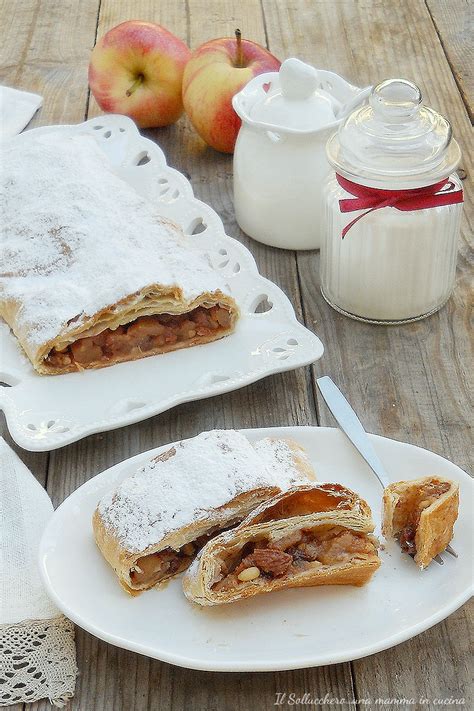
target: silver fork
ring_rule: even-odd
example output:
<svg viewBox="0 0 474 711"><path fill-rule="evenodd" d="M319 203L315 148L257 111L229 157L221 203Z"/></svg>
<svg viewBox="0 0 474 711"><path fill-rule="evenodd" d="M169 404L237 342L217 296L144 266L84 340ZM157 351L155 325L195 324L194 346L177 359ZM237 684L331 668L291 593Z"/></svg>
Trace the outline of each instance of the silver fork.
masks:
<svg viewBox="0 0 474 711"><path fill-rule="evenodd" d="M329 376L324 376L317 379L317 384L323 398L340 427L371 468L384 489L391 483L379 458L368 436L355 412L345 397ZM456 552L449 544L445 550L454 557L458 557ZM444 562L439 554L433 559L442 566Z"/></svg>

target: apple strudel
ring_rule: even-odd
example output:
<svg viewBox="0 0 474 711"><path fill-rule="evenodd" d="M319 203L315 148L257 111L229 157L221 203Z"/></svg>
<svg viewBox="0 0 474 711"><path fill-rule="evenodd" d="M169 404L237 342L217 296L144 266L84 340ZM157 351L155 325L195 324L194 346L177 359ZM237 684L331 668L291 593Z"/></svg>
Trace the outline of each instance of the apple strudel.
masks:
<svg viewBox="0 0 474 711"><path fill-rule="evenodd" d="M240 310L223 279L197 244L198 239L184 234L178 226L162 217L154 206L114 172L108 159L91 136L53 132L40 135L28 132L1 146L5 240L1 243L0 313L12 330L35 368L41 374L59 374L89 368L97 368L213 341L233 332Z"/></svg>
<svg viewBox="0 0 474 711"><path fill-rule="evenodd" d="M201 547L214 535L237 524L261 503L297 482L309 482L314 475L304 453L296 443L276 440L262 447L263 455L258 454L244 435L232 430L203 432L192 439L182 441L154 458L101 500L93 515L93 526L96 542L102 554L115 571L122 586L132 595L151 588L187 568ZM284 468L276 458L276 452L288 460ZM288 464L294 451L293 465Z"/></svg>
<svg viewBox="0 0 474 711"><path fill-rule="evenodd" d="M459 485L442 477L430 476L411 481L401 481L390 485L385 489L383 497L382 533L387 539L395 537L404 551L413 557L416 564L422 569L428 566L432 559L446 548L453 536L453 528L458 515L459 497Z"/></svg>
<svg viewBox="0 0 474 711"><path fill-rule="evenodd" d="M367 582L380 565L376 540L371 534L374 528L368 504L351 491L336 483L295 487L262 504L237 527L219 535L208 542L183 578L183 587L186 597L191 601L201 605L214 605L232 602L259 594L287 588L342 584L361 586Z"/></svg>

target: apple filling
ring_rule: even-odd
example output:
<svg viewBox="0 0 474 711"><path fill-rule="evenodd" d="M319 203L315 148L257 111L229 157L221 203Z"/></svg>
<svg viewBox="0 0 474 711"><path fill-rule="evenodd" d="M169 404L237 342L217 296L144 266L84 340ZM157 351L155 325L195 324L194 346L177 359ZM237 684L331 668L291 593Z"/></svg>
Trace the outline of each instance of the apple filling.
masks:
<svg viewBox="0 0 474 711"><path fill-rule="evenodd" d="M178 551L168 548L162 551L139 558L130 570L130 578L134 586L140 587L144 586L151 587L165 578L178 573L186 569L191 563L195 554L195 549L193 543L189 543L184 546Z"/></svg>
<svg viewBox="0 0 474 711"><path fill-rule="evenodd" d="M225 527L214 527L194 540L183 545L180 549L176 550L169 547L155 553L138 558L130 570L130 579L134 587L152 587L164 579L181 572L188 568L201 548L213 537L235 526L240 521L236 520Z"/></svg>
<svg viewBox="0 0 474 711"><path fill-rule="evenodd" d="M280 539L262 538L246 543L237 555L230 555L221 562L220 578L213 584L212 589L217 592L233 590L250 581L260 584L276 578L285 578L312 569L345 564L355 560L367 560L377 556L376 545L366 533L360 533L338 526L324 526L313 530L305 529L297 530Z"/></svg>
<svg viewBox="0 0 474 711"><path fill-rule="evenodd" d="M429 507L444 494L450 489L450 483L433 480L412 492L412 495L398 501L395 508L395 518L398 522L398 529L396 536L403 551L414 557L417 551L415 539L422 511Z"/></svg>
<svg viewBox="0 0 474 711"><path fill-rule="evenodd" d="M105 330L94 336L81 338L59 351L53 348L44 362L54 367L66 367L76 363L78 367L89 367L93 362L127 360L135 354L150 354L172 349L185 342L199 343L211 334L227 331L230 326L231 318L229 310L217 305L210 308L199 307L185 314L175 315L166 313L140 317L128 324Z"/></svg>

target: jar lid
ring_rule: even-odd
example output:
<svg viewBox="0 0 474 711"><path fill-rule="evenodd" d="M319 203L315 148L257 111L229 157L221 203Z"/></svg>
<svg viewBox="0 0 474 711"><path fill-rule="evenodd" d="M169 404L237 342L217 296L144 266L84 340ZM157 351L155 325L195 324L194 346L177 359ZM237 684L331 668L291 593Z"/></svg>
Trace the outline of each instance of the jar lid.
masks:
<svg viewBox="0 0 474 711"><path fill-rule="evenodd" d="M283 62L276 80L272 82L269 91L256 101L249 112L250 117L256 121L274 125L275 127L305 130L316 130L335 122L336 102L330 94L318 87L321 83L315 68L295 58L290 58Z"/></svg>
<svg viewBox="0 0 474 711"><path fill-rule="evenodd" d="M402 79L391 79L381 83L372 90L368 103L351 113L338 130L329 140L327 146L328 159L338 173L349 179L376 186L394 184L401 188L418 187L434 183L450 174L457 166L461 156L459 146L453 138L450 123L437 112L423 104L421 91L414 83Z"/></svg>

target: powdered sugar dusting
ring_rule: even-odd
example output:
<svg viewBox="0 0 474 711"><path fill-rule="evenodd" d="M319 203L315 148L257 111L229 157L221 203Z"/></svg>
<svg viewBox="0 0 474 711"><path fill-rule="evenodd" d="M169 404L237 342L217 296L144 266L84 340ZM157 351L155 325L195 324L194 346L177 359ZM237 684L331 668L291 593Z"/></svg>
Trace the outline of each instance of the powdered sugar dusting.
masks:
<svg viewBox="0 0 474 711"><path fill-rule="evenodd" d="M159 215L159 210L114 173L110 162L91 136L54 132L37 136L31 131L1 145L3 207L2 214L3 239L0 250L0 290L3 299L15 298L23 303L17 318L20 326L27 329L31 343L42 345L63 331L71 330L88 317L147 286L157 283L163 286L180 287L186 300L191 301L203 292L220 290L228 294L225 283L193 240Z"/></svg>
<svg viewBox="0 0 474 711"><path fill-rule="evenodd" d="M254 446L255 450L267 465L272 469L274 473L283 484L281 488L286 489L293 485L303 478L298 469L296 469L294 459L295 455L288 443L285 440L268 437L257 441ZM298 453L299 458L308 460L306 454L303 450L299 450Z"/></svg>
<svg viewBox="0 0 474 711"><path fill-rule="evenodd" d="M164 461L154 459L120 484L118 488L104 497L99 504L99 511L105 526L111 528L123 547L132 552L140 552L157 543L167 534L197 520L206 520L209 511L227 503L243 492L259 487L277 486L284 490L299 477L294 469L292 480L287 469L282 477L282 468L270 466L268 461L258 455L245 436L233 430L214 430L174 445L176 453Z"/></svg>

